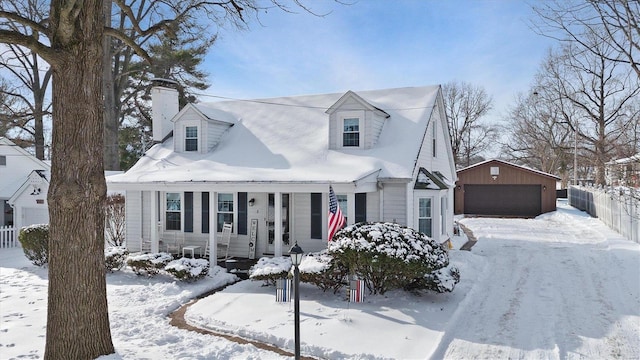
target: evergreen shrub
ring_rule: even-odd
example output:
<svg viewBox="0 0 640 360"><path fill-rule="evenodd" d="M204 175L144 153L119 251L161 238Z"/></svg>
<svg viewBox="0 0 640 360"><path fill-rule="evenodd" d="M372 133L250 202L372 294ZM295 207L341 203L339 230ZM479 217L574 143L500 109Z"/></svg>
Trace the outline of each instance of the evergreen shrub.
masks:
<svg viewBox="0 0 640 360"><path fill-rule="evenodd" d="M41 266L47 264L48 260L49 224L36 224L21 228L18 237L25 255L34 265Z"/></svg>
<svg viewBox="0 0 640 360"><path fill-rule="evenodd" d="M292 263L290 257L275 257L271 258L267 257L263 257L258 260L258 262L249 269L249 278L252 280L261 280L265 282L265 284L275 286L278 279L287 278L290 274Z"/></svg>
<svg viewBox="0 0 640 360"><path fill-rule="evenodd" d="M105 250L105 263L106 271L109 272L118 271L125 265L129 252L126 248L118 246L108 247Z"/></svg>
<svg viewBox="0 0 640 360"><path fill-rule="evenodd" d="M200 259L184 258L185 257L172 261L165 266L164 270L180 281L191 282L203 278L208 274L209 268L209 261L205 259Z"/></svg>
<svg viewBox="0 0 640 360"><path fill-rule="evenodd" d="M450 271L438 271L449 266L448 252L435 241L424 234L410 228L404 227L394 223L358 223L344 228L337 232L328 247L329 254L338 262L348 269L350 275L362 279L371 293L376 294L382 294L392 289L431 290L441 292L453 290L453 286L459 281L459 273L456 267L449 267ZM440 279L446 275L447 279Z"/></svg>
<svg viewBox="0 0 640 360"><path fill-rule="evenodd" d="M167 264L173 260L173 256L168 253L148 253L146 254L137 254L128 256L126 263L137 275L143 275L152 276L156 275L165 268Z"/></svg>
<svg viewBox="0 0 640 360"><path fill-rule="evenodd" d="M331 288L335 294L346 284L346 280L348 273L348 268L338 261L334 261L334 258L325 251L317 253L310 253L304 257L299 267L300 273L300 281L313 284L325 292Z"/></svg>

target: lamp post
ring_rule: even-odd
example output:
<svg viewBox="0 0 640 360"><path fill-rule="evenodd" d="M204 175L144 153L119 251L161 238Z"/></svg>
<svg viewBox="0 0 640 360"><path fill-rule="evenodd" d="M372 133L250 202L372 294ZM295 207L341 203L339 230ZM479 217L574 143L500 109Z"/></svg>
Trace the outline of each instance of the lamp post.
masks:
<svg viewBox="0 0 640 360"><path fill-rule="evenodd" d="M294 267L294 324L295 346L295 359L298 360L300 359L300 320L299 297L299 266L301 262L304 253L301 247L297 244L297 240L291 248L289 252L292 263Z"/></svg>

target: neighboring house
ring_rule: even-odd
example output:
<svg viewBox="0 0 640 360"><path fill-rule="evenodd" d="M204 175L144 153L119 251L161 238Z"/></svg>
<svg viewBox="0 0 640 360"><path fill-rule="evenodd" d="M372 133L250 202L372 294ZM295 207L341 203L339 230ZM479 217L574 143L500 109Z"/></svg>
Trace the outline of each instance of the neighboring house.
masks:
<svg viewBox="0 0 640 360"><path fill-rule="evenodd" d="M625 158L613 160L605 164L607 184L614 186L640 187L640 153L633 156Z"/></svg>
<svg viewBox="0 0 640 360"><path fill-rule="evenodd" d="M162 244L177 239L188 245L216 244L224 222L233 223L233 235L229 249L231 256L245 257L286 254L295 241L308 253L327 248L328 187L333 187L348 224L364 221L389 221L418 229L441 242L447 241L453 230L453 189L456 175L440 86L432 86L252 100L189 104L178 112L177 91L162 85L152 88L153 136L156 143L127 173L106 177L109 191L126 191L126 241L130 250L140 250L143 242L150 241L152 251L164 250Z"/></svg>
<svg viewBox="0 0 640 360"><path fill-rule="evenodd" d="M34 170L28 175L27 179L8 201L10 205L14 210L15 225L17 229L34 224L45 224L49 223L49 217L47 200L47 196L49 185L50 171L46 170Z"/></svg>
<svg viewBox="0 0 640 360"><path fill-rule="evenodd" d="M556 176L536 170L499 160L487 160L460 170L457 172L458 179L455 190L455 214L534 217L540 214L556 210L556 185L560 178Z"/></svg>
<svg viewBox="0 0 640 360"><path fill-rule="evenodd" d="M50 169L50 165L38 159L6 138L0 136L0 209L3 210L0 219L0 226L13 226L17 228L38 223L48 223L47 194Z"/></svg>

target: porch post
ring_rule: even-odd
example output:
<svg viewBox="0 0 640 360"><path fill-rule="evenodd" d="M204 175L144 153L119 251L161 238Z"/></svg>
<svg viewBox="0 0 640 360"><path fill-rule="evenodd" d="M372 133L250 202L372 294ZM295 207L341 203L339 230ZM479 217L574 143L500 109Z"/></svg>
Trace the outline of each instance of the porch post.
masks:
<svg viewBox="0 0 640 360"><path fill-rule="evenodd" d="M274 195L274 257L280 257L283 255L282 246L282 198L282 193L276 192Z"/></svg>
<svg viewBox="0 0 640 360"><path fill-rule="evenodd" d="M149 191L150 197L150 220L151 226L150 230L151 244L151 253L159 253L159 240L158 225L159 221L158 216L158 191ZM143 198L144 190L141 193L141 206L143 206Z"/></svg>
<svg viewBox="0 0 640 360"><path fill-rule="evenodd" d="M209 211L209 258L210 272L217 264L217 192L210 192Z"/></svg>

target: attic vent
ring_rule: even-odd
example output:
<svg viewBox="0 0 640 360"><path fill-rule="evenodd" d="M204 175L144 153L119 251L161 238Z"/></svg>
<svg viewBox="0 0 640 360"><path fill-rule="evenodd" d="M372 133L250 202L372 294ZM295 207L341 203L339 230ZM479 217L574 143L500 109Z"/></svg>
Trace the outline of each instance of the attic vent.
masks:
<svg viewBox="0 0 640 360"><path fill-rule="evenodd" d="M490 174L493 180L496 180L499 174L499 167L490 167Z"/></svg>

